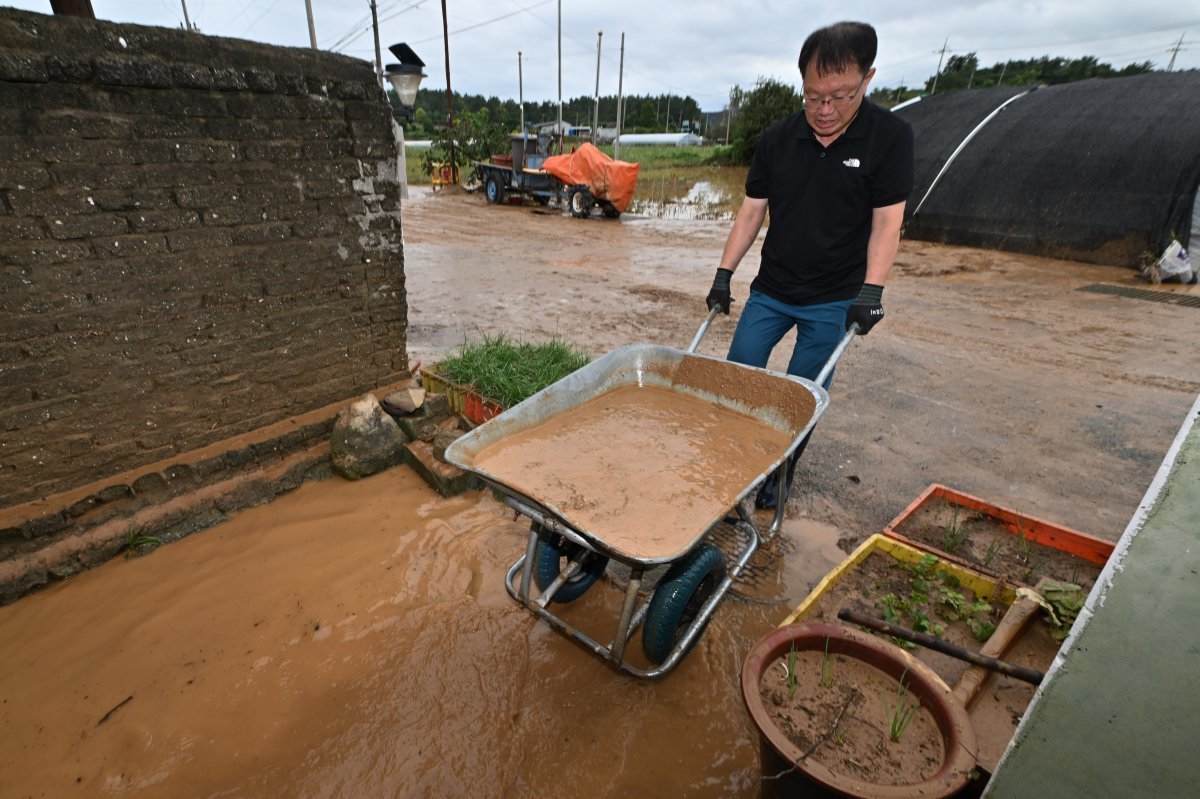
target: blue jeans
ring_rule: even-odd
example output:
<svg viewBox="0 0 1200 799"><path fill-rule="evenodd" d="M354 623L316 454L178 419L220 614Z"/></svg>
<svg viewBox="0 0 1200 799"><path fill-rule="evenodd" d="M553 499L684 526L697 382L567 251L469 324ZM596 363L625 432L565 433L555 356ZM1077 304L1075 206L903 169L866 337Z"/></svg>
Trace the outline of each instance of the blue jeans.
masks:
<svg viewBox="0 0 1200 799"><path fill-rule="evenodd" d="M812 380L816 378L845 334L846 315L852 300L804 306L789 305L758 292L751 292L736 328L727 358L731 361L757 367L765 367L773 349L794 325L797 329L797 338L787 370L789 374ZM823 387L828 389L832 379L832 372Z"/></svg>

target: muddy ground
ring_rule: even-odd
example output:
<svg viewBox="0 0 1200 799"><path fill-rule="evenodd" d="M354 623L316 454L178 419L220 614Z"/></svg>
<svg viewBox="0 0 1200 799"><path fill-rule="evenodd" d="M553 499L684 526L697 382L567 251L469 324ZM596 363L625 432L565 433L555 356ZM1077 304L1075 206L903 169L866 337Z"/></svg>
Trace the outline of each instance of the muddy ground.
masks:
<svg viewBox="0 0 1200 799"><path fill-rule="evenodd" d="M221 796L752 797L758 795L758 742L737 690L740 665L754 640L781 621L861 536L877 531L933 481L1111 540L1121 533L1200 387L1197 310L1079 291L1081 285L1130 279L1129 271L908 242L886 294L887 318L870 336L855 341L838 371L829 408L799 470L799 491L780 534L718 610L694 651L663 682L645 683L620 675L516 606L503 590L504 571L524 549L526 524L483 492L442 500L405 467L356 482L320 481L141 557L116 560L0 609L0 727L4 733L0 796ZM430 362L478 332L505 332L536 340L558 333L596 355L641 340L686 346L698 323L727 223L643 219L577 220L525 207L489 207L477 196L416 190L404 207L411 357ZM607 579L564 611L571 623L604 640L614 625L622 593ZM733 321L721 320L700 349L723 354ZM735 280L735 296L744 301L754 259Z"/></svg>
<svg viewBox="0 0 1200 799"><path fill-rule="evenodd" d="M856 339L837 369L830 405L799 467L795 511L838 526L854 537L876 532L932 482L941 483L1041 518L1107 539L1119 538L1200 388L1200 309L1078 290L1102 282L1147 288L1126 269L905 240L883 299L887 317L869 336ZM535 341L558 334L597 356L627 343L648 342L687 347L705 313L704 301L730 223L639 218L577 220L537 206L488 206L478 194L413 188L404 208L410 359L429 363L479 333L505 332ZM702 353L725 355L735 320L720 318L699 348ZM735 315L743 304L759 259L755 246L734 278ZM790 348L785 338L770 365L784 369Z"/></svg>

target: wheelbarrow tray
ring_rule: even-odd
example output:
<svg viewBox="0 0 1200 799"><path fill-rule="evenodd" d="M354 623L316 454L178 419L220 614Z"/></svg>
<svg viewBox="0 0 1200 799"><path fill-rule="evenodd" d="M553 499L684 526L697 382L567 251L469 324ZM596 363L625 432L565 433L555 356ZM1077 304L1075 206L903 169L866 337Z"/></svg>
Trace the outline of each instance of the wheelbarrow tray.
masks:
<svg viewBox="0 0 1200 799"><path fill-rule="evenodd" d="M635 344L612 351L511 408L455 441L446 451L446 461L477 475L497 490L536 510L553 531L626 564L648 566L672 562L688 553L710 529L775 470L809 432L829 403L825 390L809 380L659 345ZM489 447L553 419L558 420L592 399L626 386L660 388L748 416L756 422L783 433L789 441L785 450L768 453L742 451L737 455L755 476L744 484L707 486L712 513L696 519L695 529L673 530L666 537L647 530L647 539L629 547L629 534L616 534L614 530L587 524L574 510L581 498L547 486L529 487L522 474L494 471L480 455ZM622 470L621 460L651 457L638 451L617 453L602 477L613 493L636 492L639 498L668 508L681 497L668 491L657 495L655 480L636 479ZM568 439L558 449L564 462L572 457L573 447Z"/></svg>

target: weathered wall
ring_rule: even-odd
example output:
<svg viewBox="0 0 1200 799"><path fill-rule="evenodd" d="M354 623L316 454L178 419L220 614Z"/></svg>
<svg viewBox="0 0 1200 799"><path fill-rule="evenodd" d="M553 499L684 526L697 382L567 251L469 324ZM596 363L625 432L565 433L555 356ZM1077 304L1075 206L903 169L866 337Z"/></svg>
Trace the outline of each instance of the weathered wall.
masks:
<svg viewBox="0 0 1200 799"><path fill-rule="evenodd" d="M170 458L393 382L407 371L404 285L395 143L389 107L368 63L326 53L273 47L185 32L0 10L0 510Z"/></svg>

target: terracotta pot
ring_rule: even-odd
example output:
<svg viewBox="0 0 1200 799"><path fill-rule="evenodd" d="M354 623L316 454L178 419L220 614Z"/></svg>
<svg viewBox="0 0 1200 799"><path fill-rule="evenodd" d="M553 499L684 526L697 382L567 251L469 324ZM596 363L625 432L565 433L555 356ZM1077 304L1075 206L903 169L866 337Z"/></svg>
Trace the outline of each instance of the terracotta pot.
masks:
<svg viewBox="0 0 1200 799"><path fill-rule="evenodd" d="M966 786L976 765L977 738L965 708L955 699L949 687L926 665L889 642L842 626L808 622L776 628L755 643L744 662L741 678L743 700L760 736L763 776L789 772L790 781L778 778L762 784L764 797L776 789L793 796L797 786L807 784L802 795L825 795L882 799L938 799L952 796ZM813 758L802 760L803 752L775 726L761 700L760 681L764 671L789 652L794 642L797 651L826 651L860 660L898 680L903 677L911 692L932 715L943 738L946 759L938 773L923 782L900 785L878 785L833 771Z"/></svg>

